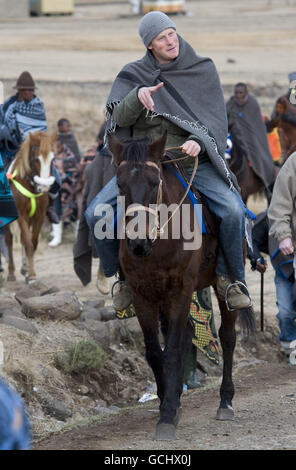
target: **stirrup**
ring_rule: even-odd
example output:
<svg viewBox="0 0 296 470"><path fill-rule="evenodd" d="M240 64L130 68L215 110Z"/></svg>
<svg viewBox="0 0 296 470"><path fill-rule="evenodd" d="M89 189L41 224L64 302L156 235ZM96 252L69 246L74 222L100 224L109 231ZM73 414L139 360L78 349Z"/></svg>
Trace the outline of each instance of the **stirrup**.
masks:
<svg viewBox="0 0 296 470"><path fill-rule="evenodd" d="M248 307L245 308L249 308L253 306L253 303L247 287L243 282L239 281L234 281L234 282L229 284L226 289L225 296L225 301L228 311L234 311L238 309L236 309L230 308L228 302L228 293L230 288L237 285L237 286L242 287L246 290L246 295L248 296L250 303ZM243 291L242 293L244 293Z"/></svg>

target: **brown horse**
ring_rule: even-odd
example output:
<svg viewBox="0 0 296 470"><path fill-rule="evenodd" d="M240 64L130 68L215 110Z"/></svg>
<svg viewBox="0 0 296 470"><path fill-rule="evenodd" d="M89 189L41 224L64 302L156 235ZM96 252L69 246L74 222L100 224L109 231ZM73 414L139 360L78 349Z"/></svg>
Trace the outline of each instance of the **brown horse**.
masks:
<svg viewBox="0 0 296 470"><path fill-rule="evenodd" d="M232 147L231 152L227 160L230 168L232 172L236 175L238 183L241 189L241 196L244 203L247 204L248 196L264 192L265 188L264 184L261 178L259 178L252 168L250 163L244 150L242 143L235 132L231 133ZM270 195L266 194L268 201L270 200Z"/></svg>
<svg viewBox="0 0 296 470"><path fill-rule="evenodd" d="M50 135L44 132L37 132L29 135L25 142L21 145L20 149L8 170L7 175L10 181L10 185L18 213L18 223L21 234L21 241L23 249L23 260L21 272L26 278L27 282L31 282L35 280L36 276L33 257L37 248L39 235L45 217L48 204L48 192L49 188L54 182L55 178L50 176L51 164L54 157L53 148L53 144L56 140L58 134ZM15 267L13 257L13 239L9 224L5 229L5 238L8 249L8 274L7 281L15 281Z"/></svg>
<svg viewBox="0 0 296 470"><path fill-rule="evenodd" d="M162 165L166 139L165 134L161 139L151 144L144 140L131 140L122 144L114 137L110 136L109 143L117 168L117 182L120 193L125 199L125 236L121 237L119 254L120 264L126 279L133 291L133 303L143 332L146 350L146 358L154 373L157 385L157 393L160 400L160 417L157 425L155 439L174 439L176 427L180 417L181 405L180 399L183 387L184 358L192 341L192 329L188 318L193 291L216 285L215 265L217 250L217 239L212 232L202 235L195 223L194 209L187 198L177 211L159 227L163 207L173 207L183 199L185 189L167 165ZM232 399L234 394L234 387L232 379L232 365L235 342L235 324L238 312L227 310L226 301L218 299L222 320L219 332L224 358L223 379L220 391L221 401L217 413L217 419L233 419ZM159 339L159 318L166 318L165 346L163 351ZM132 231L135 222L133 212L141 226L137 237ZM195 246L186 247L189 238L188 229L197 242ZM248 308L243 317L244 321L252 319L254 314ZM179 236L173 236L175 228L179 228Z"/></svg>
<svg viewBox="0 0 296 470"><path fill-rule="evenodd" d="M282 152L283 162L296 150L296 106L291 103L287 96L283 96L278 99L276 103L275 109L273 113L272 119L268 122L268 126L272 129L272 128L277 127L279 132L280 140L282 148Z"/></svg>

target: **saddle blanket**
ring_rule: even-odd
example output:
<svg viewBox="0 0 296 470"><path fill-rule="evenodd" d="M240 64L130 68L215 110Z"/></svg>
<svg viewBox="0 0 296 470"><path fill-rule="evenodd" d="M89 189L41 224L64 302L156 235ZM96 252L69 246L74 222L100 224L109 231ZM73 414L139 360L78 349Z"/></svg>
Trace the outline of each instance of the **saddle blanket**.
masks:
<svg viewBox="0 0 296 470"><path fill-rule="evenodd" d="M190 318L194 328L194 333L192 343L212 362L218 365L219 363L219 350L212 306L210 288L206 288L201 291L196 291L193 293L190 311ZM135 307L131 304L125 309L116 311L116 317L119 319L127 319L136 316Z"/></svg>

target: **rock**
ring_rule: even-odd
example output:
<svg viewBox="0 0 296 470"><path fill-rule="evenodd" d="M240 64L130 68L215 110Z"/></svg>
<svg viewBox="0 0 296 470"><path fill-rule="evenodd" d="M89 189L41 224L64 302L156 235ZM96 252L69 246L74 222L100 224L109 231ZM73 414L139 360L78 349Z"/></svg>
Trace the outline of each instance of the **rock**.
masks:
<svg viewBox="0 0 296 470"><path fill-rule="evenodd" d="M19 308L19 305L17 301L13 298L9 296L2 296L1 294L1 299L0 312L2 312L5 310L7 310L15 308Z"/></svg>
<svg viewBox="0 0 296 470"><path fill-rule="evenodd" d="M35 282L29 285L27 285L21 288L15 295L15 299L22 305L25 299L42 296L54 293L59 292L59 289L56 287L52 287L50 288L42 283L38 281Z"/></svg>
<svg viewBox="0 0 296 470"><path fill-rule="evenodd" d="M25 319L16 316L10 315L3 315L0 319L0 324L3 324L8 325L23 331L34 334L38 333L38 330L32 323Z"/></svg>
<svg viewBox="0 0 296 470"><path fill-rule="evenodd" d="M60 401L48 395L46 395L41 398L41 404L44 411L51 416L61 421L65 421L72 416L72 414L71 410L67 409Z"/></svg>
<svg viewBox="0 0 296 470"><path fill-rule="evenodd" d="M81 385L78 390L79 394L83 395L87 395L89 392L89 390L87 386L83 385Z"/></svg>
<svg viewBox="0 0 296 470"><path fill-rule="evenodd" d="M97 299L95 300L88 300L83 302L83 306L84 308L91 307L97 309L98 309L105 306L105 300L103 299Z"/></svg>
<svg viewBox="0 0 296 470"><path fill-rule="evenodd" d="M105 308L100 308L99 311L101 315L101 320L103 321L107 321L112 320L116 318L116 313L113 307L103 307Z"/></svg>
<svg viewBox="0 0 296 470"><path fill-rule="evenodd" d="M8 316L10 315L18 317L23 318L25 319L25 315L21 312L21 310L19 306L16 307L0 308L0 317L4 316Z"/></svg>
<svg viewBox="0 0 296 470"><path fill-rule="evenodd" d="M115 343L119 343L121 340L121 328L119 320L111 320L107 322L100 322L92 320L87 320L84 327L92 338L95 341L103 348L108 348L110 344Z"/></svg>
<svg viewBox="0 0 296 470"><path fill-rule="evenodd" d="M119 409L120 408L114 407L104 407L99 405L89 410L89 413L95 415L108 414L112 414L116 413Z"/></svg>
<svg viewBox="0 0 296 470"><path fill-rule="evenodd" d="M89 307L85 308L84 309L80 317L82 321L91 320L97 321L101 321L102 318L100 310L95 309L95 308L87 306Z"/></svg>
<svg viewBox="0 0 296 470"><path fill-rule="evenodd" d="M38 317L43 319L60 320L74 320L81 316L82 306L76 294L72 292L65 292L61 293L55 293L31 298L27 299L23 299L22 312L28 317L33 318Z"/></svg>

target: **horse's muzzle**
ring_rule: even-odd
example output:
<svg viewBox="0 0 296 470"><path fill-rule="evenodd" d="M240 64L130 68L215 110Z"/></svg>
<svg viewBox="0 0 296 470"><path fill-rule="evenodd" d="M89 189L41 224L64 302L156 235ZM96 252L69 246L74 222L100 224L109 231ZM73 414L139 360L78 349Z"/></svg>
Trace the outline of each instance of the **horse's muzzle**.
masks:
<svg viewBox="0 0 296 470"><path fill-rule="evenodd" d="M140 258L147 257L151 254L152 248L152 240L148 238L144 239L133 239L135 240L128 239L128 246L129 250L133 253L133 255Z"/></svg>
<svg viewBox="0 0 296 470"><path fill-rule="evenodd" d="M48 178L44 178L37 175L34 175L33 179L37 186L37 190L40 192L47 192L54 182L55 181L55 177L53 176L49 176Z"/></svg>

